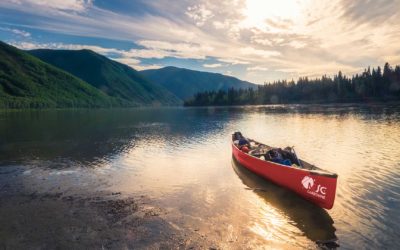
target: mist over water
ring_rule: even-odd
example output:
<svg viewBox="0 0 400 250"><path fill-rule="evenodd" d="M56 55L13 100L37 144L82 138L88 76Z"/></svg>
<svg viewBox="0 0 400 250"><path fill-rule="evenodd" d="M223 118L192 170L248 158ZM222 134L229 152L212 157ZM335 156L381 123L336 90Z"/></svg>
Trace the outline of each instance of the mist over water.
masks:
<svg viewBox="0 0 400 250"><path fill-rule="evenodd" d="M273 106L145 109L96 110L12 111L0 113L0 206L1 220L0 239L7 244L20 240L13 232L17 217L7 218L15 207L21 207L21 200L9 197L27 194L31 195L88 196L104 192L120 193L125 197L147 197L147 206L157 207L164 211L159 214L169 227L182 232L196 231L221 248L304 247L316 248L316 241L337 238L340 245L345 248L399 248L400 206L400 109L396 105L279 105ZM272 146L284 147L294 146L300 158L339 175L336 200L333 209L328 211L317 207L288 191L260 178L238 164L231 156L230 137L233 131L240 131L246 136ZM28 246L37 239L34 233L23 235L23 244ZM21 213L40 207L40 203L27 203ZM36 226L26 222L26 228L45 228L38 219ZM66 221L57 217L53 222L62 228ZM149 230L164 230L152 225ZM148 241L158 241L149 234Z"/></svg>

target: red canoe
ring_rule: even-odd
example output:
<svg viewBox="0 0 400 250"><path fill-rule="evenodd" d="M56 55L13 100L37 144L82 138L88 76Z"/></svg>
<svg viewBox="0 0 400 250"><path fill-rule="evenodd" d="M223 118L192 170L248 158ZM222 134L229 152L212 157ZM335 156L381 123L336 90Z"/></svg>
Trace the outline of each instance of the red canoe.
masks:
<svg viewBox="0 0 400 250"><path fill-rule="evenodd" d="M295 192L304 198L326 209L331 209L334 203L336 191L337 178L337 174L326 171L319 168L302 160L298 159L294 151L289 148L281 149L273 148L242 136L240 132L237 132L232 135L232 149L234 158L242 165L251 171L273 182L278 185L282 186ZM271 158L275 153L271 151L278 151L283 159L278 164L276 158ZM242 145L246 139L248 143L247 145Z"/></svg>

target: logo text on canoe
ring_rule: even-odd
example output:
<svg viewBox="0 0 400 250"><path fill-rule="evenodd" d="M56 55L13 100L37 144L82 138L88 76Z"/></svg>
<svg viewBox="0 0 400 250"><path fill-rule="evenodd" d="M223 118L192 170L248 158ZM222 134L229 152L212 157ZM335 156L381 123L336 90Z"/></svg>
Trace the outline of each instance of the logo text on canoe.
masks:
<svg viewBox="0 0 400 250"><path fill-rule="evenodd" d="M305 176L302 180L301 182L304 188L307 189L307 193L316 196L320 198L325 199L326 192L327 188L326 187L319 184L316 185L316 180L309 176Z"/></svg>

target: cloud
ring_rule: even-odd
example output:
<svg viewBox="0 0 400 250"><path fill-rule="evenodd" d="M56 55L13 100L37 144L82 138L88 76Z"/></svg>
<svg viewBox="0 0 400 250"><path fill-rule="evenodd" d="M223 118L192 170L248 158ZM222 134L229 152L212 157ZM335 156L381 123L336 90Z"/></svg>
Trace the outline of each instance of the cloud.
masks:
<svg viewBox="0 0 400 250"><path fill-rule="evenodd" d="M385 0L365 1L343 0L339 0L338 5L342 11L342 17L348 19L353 22L359 25L361 24L368 23L374 25L380 25L384 22L391 21L399 23L399 9L400 3L396 0Z"/></svg>
<svg viewBox="0 0 400 250"><path fill-rule="evenodd" d="M36 7L47 8L51 9L64 10L75 11L79 12L83 11L90 6L92 6L92 0L2 0L13 4L17 4L23 6L27 6L29 5L35 8Z"/></svg>
<svg viewBox="0 0 400 250"><path fill-rule="evenodd" d="M142 64L140 59L131 57L133 55L131 50L127 51L128 50L122 50L114 48L106 48L99 46L88 45L76 44L50 43L45 43L23 42L11 42L10 44L21 49L27 50L40 49L58 49L75 50L88 49L105 56L109 56L111 59L127 65L137 70L155 69L160 68L165 66L156 64ZM116 54L120 57L115 57Z"/></svg>
<svg viewBox="0 0 400 250"><path fill-rule="evenodd" d="M11 30L14 34L19 35L25 37L30 37L31 35L30 33L22 30L16 29L11 29Z"/></svg>
<svg viewBox="0 0 400 250"><path fill-rule="evenodd" d="M169 56L172 56L172 53L169 52L164 50L156 49L148 49L144 48L146 49L133 49L126 51L122 51L121 53L123 56L130 57L147 58L162 59Z"/></svg>
<svg viewBox="0 0 400 250"><path fill-rule="evenodd" d="M8 31L13 33L18 36L20 36L26 38L31 37L31 33L28 32L23 30L17 29L13 28L15 29L7 28L1 28L0 26L0 30Z"/></svg>
<svg viewBox="0 0 400 250"><path fill-rule="evenodd" d="M259 66L255 66L253 67L249 67L248 66L247 71L266 71L270 70L266 67Z"/></svg>
<svg viewBox="0 0 400 250"><path fill-rule="evenodd" d="M244 55L253 56L259 56L265 58L273 57L274 56L278 56L282 54L278 51L266 50L256 49L252 47L246 47L241 49L240 48L240 52Z"/></svg>
<svg viewBox="0 0 400 250"><path fill-rule="evenodd" d="M101 8L95 2L79 0L36 0L2 0L0 4L0 9L13 10L20 19L6 18L7 11L3 12L1 23L9 23L19 30L27 29L35 35L34 30L39 30L78 37L105 38L132 42L142 47L131 49L92 47L80 45L106 55L115 55L133 65L138 60L146 58L164 59L170 58L198 60L197 67L202 67L205 59L212 58L218 62L209 64L221 64L238 76L256 82L262 82L266 79L283 79L297 75L333 74L340 70L350 74L356 70L371 66L383 65L386 60L393 64L400 63L398 38L400 37L400 12L398 0L365 1L361 0L335 0L329 1L309 0L305 1L289 0L280 1L232 0L215 1L211 0L190 0L175 2L160 0L139 2L147 8L141 8L140 14L126 10L118 10L118 2L115 3L113 10ZM78 45L47 44L48 46L78 49ZM267 74L262 68L269 68Z"/></svg>
<svg viewBox="0 0 400 250"><path fill-rule="evenodd" d="M223 22L219 21L215 21L214 20L213 25L216 29L226 29L229 25L229 23L225 21Z"/></svg>
<svg viewBox="0 0 400 250"><path fill-rule="evenodd" d="M294 41L291 41L287 44L290 46L297 49L303 48L307 46L307 43L300 41L292 40Z"/></svg>
<svg viewBox="0 0 400 250"><path fill-rule="evenodd" d="M141 64L141 61L137 59L133 58L114 58L112 59L121 63L129 66L139 71L144 70L152 69L156 69L164 67L163 65L155 64Z"/></svg>
<svg viewBox="0 0 400 250"><path fill-rule="evenodd" d="M134 70L135 69L139 71L153 69L158 69L164 67L165 67L165 66L157 64L152 64L148 65L138 65L134 66Z"/></svg>
<svg viewBox="0 0 400 250"><path fill-rule="evenodd" d="M203 67L208 68L214 68L223 67L224 65L219 63L216 63L212 64L203 64Z"/></svg>
<svg viewBox="0 0 400 250"><path fill-rule="evenodd" d="M139 65L139 64L141 61L137 59L133 58L113 58L113 60L117 61L124 64L131 66L135 66Z"/></svg>
<svg viewBox="0 0 400 250"><path fill-rule="evenodd" d="M271 38L264 38L264 39L262 38L252 37L252 42L258 44L266 46L272 46L273 44L273 42L269 39Z"/></svg>
<svg viewBox="0 0 400 250"><path fill-rule="evenodd" d="M123 54L125 51L113 48L106 48L99 46L90 45L76 44L53 43L45 43L25 42L10 42L10 44L14 46L24 50L43 49L56 49L77 50L86 49L94 51L98 53L106 55L114 53L115 54Z"/></svg>
<svg viewBox="0 0 400 250"><path fill-rule="evenodd" d="M237 59L231 58L218 58L217 60L221 62L230 63L228 64L236 65L240 64L244 65L246 64L250 64L250 62Z"/></svg>
<svg viewBox="0 0 400 250"><path fill-rule="evenodd" d="M224 72L224 74L229 76L233 76L233 72L229 70L228 70Z"/></svg>
<svg viewBox="0 0 400 250"><path fill-rule="evenodd" d="M156 55L160 55L156 58L161 58L169 56L170 57L182 58L201 59L205 59L206 57L213 49L211 46L209 46L197 43L190 43L180 42L176 43L163 41L151 40L141 40L136 43L146 48L145 50L149 55L153 54ZM141 52L136 50L135 50L135 52Z"/></svg>
<svg viewBox="0 0 400 250"><path fill-rule="evenodd" d="M293 21L289 19L275 18L269 18L265 20L265 22L268 26L268 27L273 29L276 30L288 30L294 25Z"/></svg>
<svg viewBox="0 0 400 250"><path fill-rule="evenodd" d="M186 12L186 16L187 15L192 19L194 20L197 26L203 26L207 20L213 17L213 13L203 5L196 5L194 6L189 6Z"/></svg>
<svg viewBox="0 0 400 250"><path fill-rule="evenodd" d="M205 59L206 54L203 52L210 49L201 45L180 43L176 44L166 42L154 41L140 41L137 43L145 47L142 49L133 49L127 50L112 48L107 48L93 45L75 44L53 43L20 42L11 42L9 43L21 49L28 50L44 48L47 49L58 49L75 50L88 49L107 56L111 56L118 55L121 60L139 60L134 58L152 58L161 59L167 57L171 57L189 59Z"/></svg>

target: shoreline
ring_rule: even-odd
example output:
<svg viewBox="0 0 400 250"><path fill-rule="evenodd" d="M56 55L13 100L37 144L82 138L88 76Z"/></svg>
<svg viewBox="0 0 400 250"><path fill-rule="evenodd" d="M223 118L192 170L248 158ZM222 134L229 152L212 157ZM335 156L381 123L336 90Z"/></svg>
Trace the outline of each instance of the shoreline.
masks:
<svg viewBox="0 0 400 250"><path fill-rule="evenodd" d="M7 108L0 108L0 112L9 111L97 111L120 110L136 110L161 109L165 109L188 108L193 108L222 107L251 107L274 106L314 106L348 106L381 105L385 105L400 104L400 100L392 100L388 101L382 101L360 102L321 102L299 103L295 103L257 104L231 105L197 105L189 106L185 105L175 106L148 106L132 107L128 107L90 108L85 107L69 108Z"/></svg>

